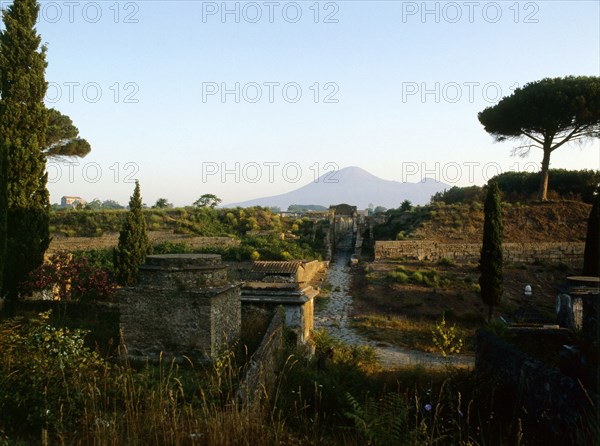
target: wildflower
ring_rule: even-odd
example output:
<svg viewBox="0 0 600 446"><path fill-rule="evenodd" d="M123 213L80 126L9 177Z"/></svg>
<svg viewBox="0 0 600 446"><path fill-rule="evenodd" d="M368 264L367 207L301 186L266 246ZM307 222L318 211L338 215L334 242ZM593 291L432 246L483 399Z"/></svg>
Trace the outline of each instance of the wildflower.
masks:
<svg viewBox="0 0 600 446"><path fill-rule="evenodd" d="M432 410L432 405L428 403L429 404L425 404L424 409L429 412L430 411Z"/></svg>

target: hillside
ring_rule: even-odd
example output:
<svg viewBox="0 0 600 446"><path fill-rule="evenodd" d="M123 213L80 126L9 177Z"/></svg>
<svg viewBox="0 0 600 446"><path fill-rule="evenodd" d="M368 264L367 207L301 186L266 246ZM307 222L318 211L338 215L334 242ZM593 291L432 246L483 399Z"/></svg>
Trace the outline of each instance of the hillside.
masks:
<svg viewBox="0 0 600 446"><path fill-rule="evenodd" d="M224 207L247 207L251 206L278 207L282 209L287 209L289 205L300 203L310 203L328 207L335 204L346 203L356 206L360 209L365 209L371 204L388 208L396 208L406 199L415 204L424 204L430 201L431 196L448 188L447 184L430 179L415 183L392 181L382 179L358 167L347 167L335 172L326 174L314 181L298 189L281 195L259 198L239 203L228 204Z"/></svg>
<svg viewBox="0 0 600 446"><path fill-rule="evenodd" d="M480 242L482 238L484 217L482 205L478 203L445 205L438 203L430 206L418 207L406 212L398 212L390 216L387 223L374 228L375 240L419 239L443 242ZM515 204L503 203L505 242L511 242L584 241L586 236L587 222L591 205L574 201L558 201L541 203Z"/></svg>

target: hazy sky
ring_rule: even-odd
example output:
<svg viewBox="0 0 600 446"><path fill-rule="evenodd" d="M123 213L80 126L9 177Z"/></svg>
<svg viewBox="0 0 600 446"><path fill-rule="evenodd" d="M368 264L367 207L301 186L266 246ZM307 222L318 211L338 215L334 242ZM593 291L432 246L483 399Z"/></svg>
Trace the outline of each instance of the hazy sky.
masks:
<svg viewBox="0 0 600 446"><path fill-rule="evenodd" d="M296 189L326 172L355 164L384 179L416 182L426 175L456 185L480 184L499 170L538 169L542 152L534 151L526 160L509 156L513 143L495 143L477 121L477 112L493 104L517 86L546 77L600 74L600 13L598 1L479 2L325 1L206 2L198 1L52 1L43 3L38 29L48 46L47 104L69 115L92 146L92 153L75 164L56 162L49 164L51 200L57 203L62 195L79 195L88 200L113 198L125 204L133 189L130 179L139 178L145 202L152 205L158 197L166 197L177 205L190 204L203 193L215 193L228 203ZM552 155L551 166L571 169L600 168L600 145L596 142L583 147L563 147Z"/></svg>

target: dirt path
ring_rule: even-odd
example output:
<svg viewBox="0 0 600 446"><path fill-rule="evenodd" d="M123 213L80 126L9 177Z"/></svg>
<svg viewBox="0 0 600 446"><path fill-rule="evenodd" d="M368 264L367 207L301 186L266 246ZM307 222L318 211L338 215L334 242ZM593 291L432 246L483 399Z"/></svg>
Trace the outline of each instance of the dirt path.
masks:
<svg viewBox="0 0 600 446"><path fill-rule="evenodd" d="M367 345L374 348L383 367L390 370L408 365L415 365L420 364L427 367L441 367L448 365L470 368L474 367L474 358L470 356L463 356L444 358L439 354L426 353L402 348L382 343L377 343L366 338L355 332L350 325L353 300L350 293L351 273L348 265L352 249L352 238L350 236L338 245L336 253L328 271L327 280L332 285L332 291L324 304L316 306L315 311L314 323L315 329L326 329L336 338L353 345Z"/></svg>

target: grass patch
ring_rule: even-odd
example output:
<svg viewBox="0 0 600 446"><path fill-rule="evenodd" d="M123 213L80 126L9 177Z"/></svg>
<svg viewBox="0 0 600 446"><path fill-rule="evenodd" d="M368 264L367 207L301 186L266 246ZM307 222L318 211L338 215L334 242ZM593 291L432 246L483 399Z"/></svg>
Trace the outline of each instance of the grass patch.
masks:
<svg viewBox="0 0 600 446"><path fill-rule="evenodd" d="M417 321L404 318L373 315L355 317L351 323L353 328L370 339L379 342L383 342L400 347L430 353L439 352L433 341L432 332L436 327L436 323L428 321ZM461 353L473 353L474 331L457 326L457 335L464 340L464 347Z"/></svg>
<svg viewBox="0 0 600 446"><path fill-rule="evenodd" d="M327 281L323 283L320 288L320 292L319 297L325 297L323 298L329 297L330 294L333 288L333 285L329 282Z"/></svg>

